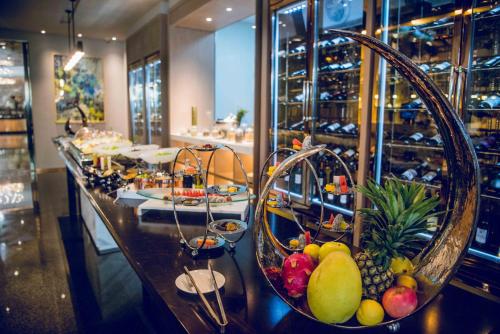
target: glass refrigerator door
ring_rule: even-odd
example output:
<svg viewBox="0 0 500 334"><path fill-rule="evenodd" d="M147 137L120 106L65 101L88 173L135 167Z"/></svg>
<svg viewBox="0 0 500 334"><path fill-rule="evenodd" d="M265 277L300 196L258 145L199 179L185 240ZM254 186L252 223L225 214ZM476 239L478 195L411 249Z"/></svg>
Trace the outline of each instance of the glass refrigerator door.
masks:
<svg viewBox="0 0 500 334"><path fill-rule="evenodd" d="M425 184L430 193L438 192L445 177L446 171L441 138L433 119L407 80L403 79L393 67L387 66L384 60L379 60L378 93L374 96L378 119L375 164L375 179L379 182L392 178ZM453 67L452 50L452 41L454 32L454 17L461 12L453 1L426 2L418 1L398 1L389 0L384 1L381 19L381 29L377 30L377 37L403 53L420 66L442 90L448 98ZM427 237L433 233L431 229Z"/></svg>
<svg viewBox="0 0 500 334"><path fill-rule="evenodd" d="M146 106L148 129L148 143L161 145L162 122L161 101L161 80L160 73L161 61L157 59L152 59L146 62Z"/></svg>
<svg viewBox="0 0 500 334"><path fill-rule="evenodd" d="M129 99L131 116L132 136L132 141L135 143L146 143L145 132L144 109L144 92L143 88L144 76L144 72L143 67L139 67L134 69L129 70L128 77L129 75Z"/></svg>
<svg viewBox="0 0 500 334"><path fill-rule="evenodd" d="M318 14L316 38L317 54L315 58L315 69L313 115L314 125L312 129L314 144L324 144L343 159L347 166L355 181L358 162L358 138L361 87L360 83L361 49L360 44L349 38L338 36L329 29L341 29L362 32L364 25L363 0L349 0L341 1L323 0L318 2L317 12ZM334 180L346 175L346 171L329 154L315 160L322 190L328 184L335 184ZM352 216L352 203L354 199L353 195L336 195L329 193L323 195L326 207L347 215ZM318 189L311 183L312 189L311 194L313 203L320 204Z"/></svg>
<svg viewBox="0 0 500 334"><path fill-rule="evenodd" d="M272 126L270 135L271 151L284 147L291 148L293 139L303 140L306 128L305 119L305 111L308 100L305 93L305 86L307 82L307 57L306 36L307 8L305 0L275 10L272 19L273 26L272 75ZM293 195L298 198L303 198L302 166L295 168L292 174L286 177L278 183L278 188L285 189L290 189ZM278 156L276 160L282 160L285 156Z"/></svg>
<svg viewBox="0 0 500 334"><path fill-rule="evenodd" d="M500 18L500 7L496 1L478 1L477 5L472 11L472 26L473 32L472 47L468 79L468 87L466 95L465 120L466 126L475 146L477 155L480 161L481 175L482 176L480 214L472 244L471 252L500 264L500 26L497 22Z"/></svg>

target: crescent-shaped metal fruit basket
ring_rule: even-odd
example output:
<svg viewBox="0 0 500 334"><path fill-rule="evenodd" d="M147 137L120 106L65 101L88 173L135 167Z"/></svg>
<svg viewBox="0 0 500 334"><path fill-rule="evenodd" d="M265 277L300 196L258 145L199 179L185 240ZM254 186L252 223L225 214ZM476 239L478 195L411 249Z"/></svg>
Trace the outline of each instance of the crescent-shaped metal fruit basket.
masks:
<svg viewBox="0 0 500 334"><path fill-rule="evenodd" d="M476 224L479 195L479 171L478 162L470 139L461 120L444 95L431 79L407 57L384 43L372 37L353 32L340 30L330 30L334 33L350 38L369 48L387 60L403 77L409 81L433 117L443 139L444 153L448 169L448 182L442 185L441 195L445 200L446 212L441 218L442 224L423 250L413 260L415 267L414 276L419 284L418 306L412 313L402 318L385 321L372 327L386 326L390 329L397 329L399 320L410 316L426 306L446 285L456 272L470 244L472 232ZM284 258L291 253L279 245L266 219L266 199L276 179L294 165L298 160L306 158L315 153L313 148L296 154L284 160L278 167L262 189L255 212L254 231L254 239L256 243L256 256L261 270L277 294L294 310L311 319L318 321L309 310L306 302L300 302L288 296L277 286L277 282L268 276L269 268L281 267ZM327 324L334 327L355 329L364 327L353 321L342 324Z"/></svg>

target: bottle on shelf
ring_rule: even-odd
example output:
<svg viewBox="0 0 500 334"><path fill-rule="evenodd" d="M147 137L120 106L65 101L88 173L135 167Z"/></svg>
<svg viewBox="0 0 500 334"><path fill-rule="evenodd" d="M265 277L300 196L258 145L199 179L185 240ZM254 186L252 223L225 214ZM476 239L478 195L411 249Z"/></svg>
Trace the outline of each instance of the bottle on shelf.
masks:
<svg viewBox="0 0 500 334"><path fill-rule="evenodd" d="M474 241L480 246L485 246L487 243L489 239L489 235L490 225L489 223L490 213L491 210L489 205L486 205L484 211L480 214L480 218L478 219L475 236Z"/></svg>
<svg viewBox="0 0 500 334"><path fill-rule="evenodd" d="M443 144L442 138L440 134L437 134L425 140L426 144L430 146L442 146Z"/></svg>
<svg viewBox="0 0 500 334"><path fill-rule="evenodd" d="M297 165L295 169L294 169L292 182L293 182L291 189L296 193L298 194L302 193L302 181L303 177L302 173L303 173L302 165L301 163Z"/></svg>
<svg viewBox="0 0 500 334"><path fill-rule="evenodd" d="M336 122L334 122L325 128L325 132L328 133L338 133L341 128L342 127L340 123Z"/></svg>
<svg viewBox="0 0 500 334"><path fill-rule="evenodd" d="M420 175L422 175L424 171L428 169L428 163L425 161L418 165L414 168L410 168L405 171L400 175L403 180L412 181L417 177Z"/></svg>
<svg viewBox="0 0 500 334"><path fill-rule="evenodd" d="M324 132L326 128L327 128L330 123L326 121L322 121L324 122L319 123L316 129L317 129L317 132Z"/></svg>
<svg viewBox="0 0 500 334"><path fill-rule="evenodd" d="M450 64L447 60L436 65L431 68L431 72L443 72L451 68L451 62Z"/></svg>
<svg viewBox="0 0 500 334"><path fill-rule="evenodd" d="M489 136L481 139L480 140L475 146L475 149L479 151L485 151L494 148L496 145L497 140L496 139L494 136Z"/></svg>
<svg viewBox="0 0 500 334"><path fill-rule="evenodd" d="M350 123L346 125L342 127L341 126L340 132L346 134L357 134L357 127L354 123Z"/></svg>
<svg viewBox="0 0 500 334"><path fill-rule="evenodd" d="M495 94L488 97L484 100L479 103L479 108L484 109L500 109L500 96L499 96Z"/></svg>
<svg viewBox="0 0 500 334"><path fill-rule="evenodd" d="M289 127L289 130L294 130L303 131L304 129L304 121L302 120L293 124Z"/></svg>
<svg viewBox="0 0 500 334"><path fill-rule="evenodd" d="M418 109L422 108L423 104L420 98L418 98L410 102L402 104L401 107L401 109Z"/></svg>
<svg viewBox="0 0 500 334"><path fill-rule="evenodd" d="M441 173L441 169L439 167L438 169L434 171L432 170L429 171L422 176L422 181L426 183L431 183L438 180L439 177Z"/></svg>
<svg viewBox="0 0 500 334"><path fill-rule="evenodd" d="M481 64L483 66L481 67L489 68L494 67L500 65L500 55L498 55L488 59Z"/></svg>
<svg viewBox="0 0 500 334"><path fill-rule="evenodd" d="M341 155L344 149L340 146L337 146L339 147L334 147L336 148L332 149L333 152L339 156Z"/></svg>
<svg viewBox="0 0 500 334"><path fill-rule="evenodd" d="M297 70L291 73L290 74L291 77L302 76L304 76L306 72L306 70L304 69L301 69Z"/></svg>
<svg viewBox="0 0 500 334"><path fill-rule="evenodd" d="M416 132L411 135L407 137L405 136L403 136L399 139L401 140L406 144L412 144L421 142L424 138L424 135L420 132Z"/></svg>

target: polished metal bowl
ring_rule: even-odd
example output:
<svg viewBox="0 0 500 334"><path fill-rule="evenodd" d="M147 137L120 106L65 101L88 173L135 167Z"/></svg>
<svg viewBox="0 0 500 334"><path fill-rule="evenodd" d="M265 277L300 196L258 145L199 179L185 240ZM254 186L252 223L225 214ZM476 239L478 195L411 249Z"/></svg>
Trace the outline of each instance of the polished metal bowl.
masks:
<svg viewBox="0 0 500 334"><path fill-rule="evenodd" d="M374 51L387 60L403 77L409 81L433 117L443 140L445 158L448 168L448 182L442 185L441 194L445 200L446 212L442 217L442 224L427 245L413 260L415 267L414 275L419 284L419 303L417 308L410 316L424 307L441 291L455 274L470 244L477 217L479 198L479 168L477 158L470 138L467 134L463 123L444 95L429 76L428 76L406 56L382 42L372 37L349 31L331 30L341 36L349 37ZM290 156L280 164L262 189L255 212L254 233L257 260L262 272L266 275L266 267L281 267L284 259L290 252L279 245L267 221L266 199L276 179L298 162L316 153L317 148L313 147ZM306 304L287 296L273 280L266 276L268 281L279 296L294 310L311 319L318 321L309 310ZM364 327L351 320L343 324L328 324L335 327L356 329ZM401 318L383 322L375 326L386 326L393 330Z"/></svg>

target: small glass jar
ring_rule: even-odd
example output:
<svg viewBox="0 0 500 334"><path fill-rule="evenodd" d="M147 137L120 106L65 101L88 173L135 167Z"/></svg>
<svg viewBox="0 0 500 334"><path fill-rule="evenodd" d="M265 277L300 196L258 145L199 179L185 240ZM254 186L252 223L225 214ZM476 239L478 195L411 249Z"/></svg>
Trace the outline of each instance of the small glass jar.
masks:
<svg viewBox="0 0 500 334"><path fill-rule="evenodd" d="M252 127L248 127L245 132L245 139L243 139L247 142L253 142L254 140L254 131Z"/></svg>
<svg viewBox="0 0 500 334"><path fill-rule="evenodd" d="M239 128L238 127L235 131L235 142L240 143L243 141L244 137L244 133L243 129Z"/></svg>

